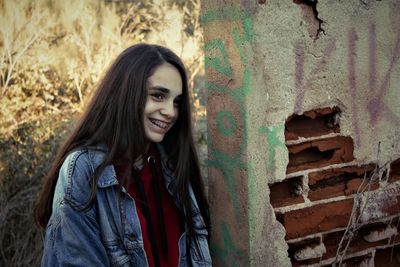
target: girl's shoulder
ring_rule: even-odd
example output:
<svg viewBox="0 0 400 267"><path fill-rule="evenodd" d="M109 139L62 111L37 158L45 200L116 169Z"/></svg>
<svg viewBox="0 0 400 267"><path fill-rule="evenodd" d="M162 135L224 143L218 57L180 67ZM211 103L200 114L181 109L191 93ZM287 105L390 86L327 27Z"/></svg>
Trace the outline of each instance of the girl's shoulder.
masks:
<svg viewBox="0 0 400 267"><path fill-rule="evenodd" d="M94 179L95 171L100 165L106 156L106 151L102 150L97 147L80 147L68 153L60 169L56 189L59 194L62 194L64 199L74 206L79 207L86 204L92 191L92 184L97 181L100 182L108 179L103 177L103 173L101 173L98 179ZM109 179L111 175L106 175ZM110 178L113 178L112 174Z"/></svg>

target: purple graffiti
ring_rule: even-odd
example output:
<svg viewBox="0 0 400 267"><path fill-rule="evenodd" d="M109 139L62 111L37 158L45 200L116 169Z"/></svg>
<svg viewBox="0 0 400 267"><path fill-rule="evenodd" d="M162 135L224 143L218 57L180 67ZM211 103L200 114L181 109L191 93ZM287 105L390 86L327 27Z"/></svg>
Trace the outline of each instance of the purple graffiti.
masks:
<svg viewBox="0 0 400 267"><path fill-rule="evenodd" d="M375 24L372 23L369 28L369 70L368 74L369 78L369 89L370 91L368 103L366 105L367 111L369 115L371 124L376 125L379 119L385 119L396 123L400 123L400 118L387 105L384 100L384 97L389 88L389 81L395 66L400 58L400 32L397 36L395 43L388 70L386 71L380 84L379 85L377 50L377 37ZM358 106L356 101L357 97L356 57L357 58L356 44L358 37L353 27L349 32L348 38L349 44L348 62L349 76L349 83L352 94L353 125L356 137L356 142L357 146L360 146L360 134L357 110Z"/></svg>
<svg viewBox="0 0 400 267"><path fill-rule="evenodd" d="M355 134L355 142L357 146L360 146L360 131L358 122L358 118L357 103L356 104L357 95L356 93L357 85L355 68L356 50L356 42L358 39L358 37L353 27L350 31L348 36L349 40L349 44L348 51L349 51L348 58L348 65L349 81L351 90L352 98L352 115L353 123Z"/></svg>
<svg viewBox="0 0 400 267"><path fill-rule="evenodd" d="M374 81L376 74L376 40L375 25L371 23L370 30L370 71L370 75L374 77L370 79L370 87L372 94L372 99L370 99L367 105L368 110L372 124L376 124L379 118L385 118L393 122L400 123L400 118L388 107L384 101L384 96L389 88L389 84L390 78L395 66L400 58L400 32L397 36L396 42L394 48L389 67L385 74L381 84L378 91L376 91L376 82Z"/></svg>
<svg viewBox="0 0 400 267"><path fill-rule="evenodd" d="M327 64L333 53L336 47L334 40L331 40L325 49L322 57L314 69L310 72L304 83L304 44L297 44L295 47L295 57L296 55L295 64L295 87L297 88L298 92L296 99L294 110L294 113L300 114L302 107L306 90L309 88L314 80L318 79L318 74L326 68Z"/></svg>

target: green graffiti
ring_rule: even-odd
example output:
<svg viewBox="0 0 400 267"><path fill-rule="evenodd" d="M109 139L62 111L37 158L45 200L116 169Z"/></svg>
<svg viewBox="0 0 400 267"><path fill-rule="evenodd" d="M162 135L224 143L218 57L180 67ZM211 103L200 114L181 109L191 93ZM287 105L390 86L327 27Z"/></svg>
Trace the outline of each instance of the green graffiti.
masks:
<svg viewBox="0 0 400 267"><path fill-rule="evenodd" d="M211 153L213 158L207 161L207 165L211 168L215 168L221 171L228 191L231 197L232 205L236 218L240 218L243 215L241 211L237 192L235 170L241 170L246 171L246 164L242 162L239 155L230 156L222 152L214 149Z"/></svg>
<svg viewBox="0 0 400 267"><path fill-rule="evenodd" d="M230 234L226 223L221 223L221 229L223 240L222 246L212 245L211 249L212 253L218 255L224 266L249 266L249 259L248 255L237 247Z"/></svg>
<svg viewBox="0 0 400 267"><path fill-rule="evenodd" d="M235 134L235 133L237 129L237 125L236 120L232 113L228 111L218 111L217 118L216 117L218 130L226 137L230 137Z"/></svg>
<svg viewBox="0 0 400 267"><path fill-rule="evenodd" d="M232 88L227 85L221 85L211 81L206 81L206 87L209 92L222 94L231 97L238 109L234 114L229 109L223 108L217 112L216 118L208 118L210 119L216 119L217 130L223 137L234 138L235 145L239 147L231 156L229 152L223 151L213 144L214 140L208 138L209 157L208 166L221 171L229 195L232 202L232 208L237 221L241 222L243 214L243 210L247 205L240 205L239 198L239 191L236 184L241 180L240 173L242 171L247 174L247 162L244 162L242 155L246 145L247 135L247 129L245 107L245 98L251 90L251 72L248 65L248 60L245 52L253 37L253 24L251 15L250 15L239 7L226 7L209 11L201 17L202 24L206 27L214 22L229 22L230 29L227 29L229 35L223 35L207 42L204 47L206 70L212 69L231 79L235 79L234 74L234 70L241 66L242 72L242 77L241 84L235 88ZM217 231L222 235L223 239L222 243L212 244L212 250L215 257L225 266L249 266L249 257L243 250L239 249L232 238L227 224L223 222ZM226 48L226 44L232 45L237 51L239 58L229 58L228 50ZM238 129L238 125L243 125L244 128L238 136L234 136ZM240 65L232 65L233 60L240 60ZM249 241L243 240L246 244Z"/></svg>
<svg viewBox="0 0 400 267"><path fill-rule="evenodd" d="M206 82L206 86L209 91L219 92L231 95L238 103L242 102L244 97L250 92L251 73L247 66L248 62L246 55L244 52L244 47L246 43L250 43L253 37L253 24L251 16L246 12L239 8L231 7L225 7L220 9L209 11L201 17L201 20L204 25L214 22L221 22L225 21L240 22L240 24L232 23L231 35L234 43L238 51L243 68L243 80L241 86L233 90L225 86L218 85L209 81ZM207 42L204 48L206 54L205 59L206 67L212 67L217 71L229 77L233 75L230 61L226 52L224 40L219 39L215 39ZM208 54L213 50L217 49L221 51L220 55L223 58L217 58ZM239 24L244 32L240 35Z"/></svg>
<svg viewBox="0 0 400 267"><path fill-rule="evenodd" d="M253 39L253 24L251 16L249 14L239 7L225 7L223 8L209 11L201 17L201 22L205 25L213 22L230 21L238 21L242 22L243 29L244 33L244 41L249 42Z"/></svg>
<svg viewBox="0 0 400 267"><path fill-rule="evenodd" d="M241 85L234 89L219 85L210 81L206 81L206 86L209 91L221 93L230 96L235 101L238 106L239 111L235 117L232 113L228 113L228 111L221 111L217 114L216 119L218 131L224 136L229 137L233 135L237 130L238 122L242 121L245 128L246 117L244 111L244 104L245 96L250 90L251 73L247 65L247 59L244 52L244 47L252 40L253 34L253 26L251 16L239 8L225 7L220 9L207 12L201 19L204 25L214 22L232 21L231 36L239 55L243 70L243 80ZM227 155L223 152L217 149L210 137L209 140L209 149L211 161L209 161L209 166L212 166L222 171L226 183L233 203L235 214L240 215L239 203L237 199L237 190L235 184L234 170L241 164L240 157L245 146L246 134L246 129L243 129L241 137L236 141L239 145L239 149L235 155ZM220 38L208 41L205 45L206 58L208 66L223 74L229 75L233 69L225 47L225 41ZM215 54L211 55L211 51L216 49L220 51L219 56L227 58L218 58ZM240 31L238 27L242 28Z"/></svg>
<svg viewBox="0 0 400 267"><path fill-rule="evenodd" d="M220 51L221 58L212 57L206 55L205 58L205 66L207 70L211 65L216 71L217 71L221 73L226 76L231 77L233 75L231 66L227 52L224 43L224 41L220 39L216 39L210 41L206 43L204 47L205 51L210 51L216 49Z"/></svg>
<svg viewBox="0 0 400 267"><path fill-rule="evenodd" d="M258 132L267 135L268 156L268 159L269 167L274 168L275 168L276 153L276 149L280 147L286 149L285 143L281 141L278 136L277 133L281 131L284 131L284 125L276 125L278 126L265 127L263 126L259 128Z"/></svg>

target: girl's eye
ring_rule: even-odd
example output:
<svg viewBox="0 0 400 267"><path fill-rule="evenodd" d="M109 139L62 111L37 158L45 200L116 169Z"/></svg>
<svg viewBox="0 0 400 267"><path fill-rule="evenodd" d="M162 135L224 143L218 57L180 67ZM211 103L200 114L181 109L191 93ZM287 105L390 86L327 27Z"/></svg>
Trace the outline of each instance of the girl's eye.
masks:
<svg viewBox="0 0 400 267"><path fill-rule="evenodd" d="M156 93L151 95L154 100L157 101L161 101L165 98L163 94Z"/></svg>

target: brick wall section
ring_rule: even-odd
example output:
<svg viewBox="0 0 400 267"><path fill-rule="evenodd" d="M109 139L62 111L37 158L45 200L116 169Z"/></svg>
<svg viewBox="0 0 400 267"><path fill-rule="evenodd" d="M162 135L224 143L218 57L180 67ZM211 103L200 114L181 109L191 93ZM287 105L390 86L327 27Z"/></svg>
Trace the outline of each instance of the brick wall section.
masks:
<svg viewBox="0 0 400 267"><path fill-rule="evenodd" d="M315 205L314 206L302 209L290 211L283 214L283 224L286 230L286 238L289 239L296 238L330 230L346 226L352 210L353 203L353 199L345 199L347 200Z"/></svg>
<svg viewBox="0 0 400 267"><path fill-rule="evenodd" d="M287 169L287 173L291 173L304 170L318 168L334 164L350 162L354 160L353 153L353 140L348 137L337 136L336 137L318 140L308 141L299 144L287 145L289 153L289 163Z"/></svg>
<svg viewBox="0 0 400 267"><path fill-rule="evenodd" d="M270 189L270 202L275 210L277 219L286 229L286 239L289 248L288 252L293 266L313 265L318 266L331 266L336 256L339 243L343 236L353 209L357 192L363 193L356 203L366 204L364 209L357 209L355 214L359 216L358 229L349 244L344 261L347 266L400 266L400 159L395 159L390 165L389 171L378 172L378 167L376 163L359 164L353 156L353 138L340 135L340 128L339 117L341 112L338 107L311 110L300 115L293 115L287 119L285 130L286 145L289 152L289 162L287 168L287 178L283 181L269 185ZM374 179L367 183L373 175ZM392 263L387 261L392 258Z"/></svg>
<svg viewBox="0 0 400 267"><path fill-rule="evenodd" d="M338 122L338 117L340 114L339 108L336 107L332 108L326 108L318 109L306 112L300 116L296 114L289 117L286 123L285 140L296 140L301 137L306 138L313 137L317 137L334 133L338 133L340 129Z"/></svg>
<svg viewBox="0 0 400 267"><path fill-rule="evenodd" d="M308 174L309 186L309 190L308 195L309 199L313 201L318 200L340 196L347 196L356 193L359 187L362 183L364 176L369 177L376 166L371 164L363 166L348 166L340 168L334 168L322 171L312 172ZM372 190L379 188L379 183L377 182L372 184Z"/></svg>
<svg viewBox="0 0 400 267"><path fill-rule="evenodd" d="M396 267L400 266L400 246L395 246L393 247L386 248L384 249L380 249L376 250L374 262L375 262L375 266Z"/></svg>
<svg viewBox="0 0 400 267"><path fill-rule="evenodd" d="M392 163L390 168L391 170L390 182L394 182L400 180L400 159L396 161L395 161Z"/></svg>
<svg viewBox="0 0 400 267"><path fill-rule="evenodd" d="M302 195L303 185L302 183L303 177L293 177L295 178L287 179L280 183L276 183L271 186L271 196L270 194L271 204L275 207L279 207L288 206L294 204L303 203L304 199Z"/></svg>

